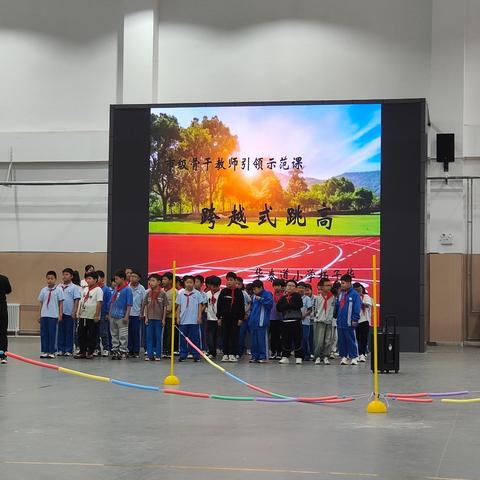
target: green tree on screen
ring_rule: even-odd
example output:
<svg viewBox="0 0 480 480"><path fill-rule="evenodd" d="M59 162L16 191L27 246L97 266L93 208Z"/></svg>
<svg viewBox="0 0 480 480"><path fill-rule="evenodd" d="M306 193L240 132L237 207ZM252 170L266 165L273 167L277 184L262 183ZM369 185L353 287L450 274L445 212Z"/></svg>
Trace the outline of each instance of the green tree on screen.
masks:
<svg viewBox="0 0 480 480"><path fill-rule="evenodd" d="M177 155L176 148L180 140L180 127L176 117L161 113L158 115L152 114L151 119L151 143L150 166L150 191L159 196L162 203L162 214L165 219L167 213L167 209L178 185L177 184L177 173L173 163L176 159Z"/></svg>

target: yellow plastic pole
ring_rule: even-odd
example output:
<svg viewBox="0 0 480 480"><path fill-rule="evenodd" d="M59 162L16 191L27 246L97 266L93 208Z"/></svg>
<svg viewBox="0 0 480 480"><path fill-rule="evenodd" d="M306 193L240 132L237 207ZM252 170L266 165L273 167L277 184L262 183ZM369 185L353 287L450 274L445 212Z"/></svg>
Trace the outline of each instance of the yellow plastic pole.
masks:
<svg viewBox="0 0 480 480"><path fill-rule="evenodd" d="M172 303L171 336L171 348L170 369L170 373L164 380L164 385L180 385L180 379L174 375L174 349L175 327L176 303L176 262L174 259L172 271L173 275L172 298ZM165 327L167 328L167 324Z"/></svg>
<svg viewBox="0 0 480 480"><path fill-rule="evenodd" d="M387 405L379 399L379 390L378 367L378 332L377 309L377 278L376 255L373 255L372 260L372 279L373 285L372 289L373 301L372 309L373 327L373 346L374 368L374 399L367 405L367 413L387 413Z"/></svg>

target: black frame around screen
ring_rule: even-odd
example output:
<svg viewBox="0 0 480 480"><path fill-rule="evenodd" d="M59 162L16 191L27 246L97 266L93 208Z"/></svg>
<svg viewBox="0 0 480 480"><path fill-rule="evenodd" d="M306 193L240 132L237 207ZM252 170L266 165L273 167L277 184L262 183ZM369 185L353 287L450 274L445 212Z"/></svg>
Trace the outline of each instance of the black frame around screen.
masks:
<svg viewBox="0 0 480 480"><path fill-rule="evenodd" d="M201 107L224 106L339 104L377 103L382 105L381 146L381 305L381 319L390 314L397 317L402 351L423 352L425 343L424 335L425 323L424 315L425 275L425 196L426 140L425 99L404 99L398 100L277 102L159 104L139 105L112 105L110 112L109 193L108 216L108 271L111 276L116 269L131 266L146 274L148 266L148 228L150 125L150 109L166 107Z"/></svg>

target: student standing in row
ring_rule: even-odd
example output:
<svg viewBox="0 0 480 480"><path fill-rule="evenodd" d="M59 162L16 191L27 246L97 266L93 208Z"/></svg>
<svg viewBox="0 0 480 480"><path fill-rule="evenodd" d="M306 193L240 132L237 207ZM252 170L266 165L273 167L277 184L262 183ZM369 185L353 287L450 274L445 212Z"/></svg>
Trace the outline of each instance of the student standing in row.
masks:
<svg viewBox="0 0 480 480"><path fill-rule="evenodd" d="M110 320L110 325L112 340L112 360L118 360L125 359L127 355L128 327L129 317L133 300L133 296L131 288L127 284L125 271L121 270L116 272L114 276L115 280L116 288L112 298L109 314Z"/></svg>
<svg viewBox="0 0 480 480"><path fill-rule="evenodd" d="M96 351L101 353L102 357L108 357L112 347L110 328L110 324L108 316L112 294L111 288L105 284L105 273L100 270L97 271L98 279L98 286L102 289L103 297L100 321L98 325L98 333L97 338Z"/></svg>
<svg viewBox="0 0 480 480"><path fill-rule="evenodd" d="M276 310L276 306L280 298L283 296L285 288L285 281L282 279L274 279L272 284L274 292L273 293L273 300L274 304L270 314L270 344L271 352L270 359L276 359L280 360L282 355L281 331L282 329L282 314Z"/></svg>
<svg viewBox="0 0 480 480"><path fill-rule="evenodd" d="M218 300L220 293L221 279L217 276L212 276L207 278L207 286L210 288L206 294L207 306L206 310L207 318L207 327L206 325L208 357L215 360L217 353L218 327L217 309Z"/></svg>
<svg viewBox="0 0 480 480"><path fill-rule="evenodd" d="M5 354L8 350L8 339L7 335L8 327L8 316L7 301L6 296L10 294L12 290L8 277L0 274L0 349L3 353L0 356L0 364L7 364L7 358Z"/></svg>
<svg viewBox="0 0 480 480"><path fill-rule="evenodd" d="M79 351L74 357L79 359L93 359L96 345L98 328L98 324L100 320L103 297L103 291L98 285L98 276L97 272L90 272L86 274L85 279L87 286L83 289L77 312L78 322L78 331Z"/></svg>
<svg viewBox="0 0 480 480"><path fill-rule="evenodd" d="M202 322L200 326L200 348L204 351L206 351L206 334L205 330L206 326L205 327L206 321L206 292L204 292L204 288L205 280L202 275L195 275L194 280L194 286L195 290L199 292L203 298L202 309Z"/></svg>
<svg viewBox="0 0 480 480"><path fill-rule="evenodd" d="M47 285L40 292L38 299L40 303L39 318L41 342L41 358L55 358L56 348L57 325L63 314L63 302L64 298L62 290L56 284L57 276L55 271L48 271L46 275L46 281Z"/></svg>
<svg viewBox="0 0 480 480"><path fill-rule="evenodd" d="M141 276L139 272L132 269L130 276L130 281L129 286L132 291L133 301L129 317L128 334L128 353L130 357L137 358L139 357L140 349L141 325L143 321L143 314L141 309L145 296L145 288L140 283Z"/></svg>
<svg viewBox="0 0 480 480"><path fill-rule="evenodd" d="M57 348L58 350L57 355L71 356L73 354L75 321L78 307L78 303L81 296L79 287L73 283L74 273L73 269L69 268L65 268L62 272L62 277L63 281L59 286L63 293L64 298L63 305L63 312L62 319L59 323L58 327Z"/></svg>
<svg viewBox="0 0 480 480"><path fill-rule="evenodd" d="M314 322L313 326L314 334L314 350L315 364L318 365L323 362L326 366L330 364L329 358L333 342L333 317L335 306L335 298L331 291L331 281L327 278L321 278L318 284L318 295L315 302Z"/></svg>
<svg viewBox="0 0 480 480"><path fill-rule="evenodd" d="M361 300L359 295L352 287L352 277L349 275L343 275L341 278L341 290L337 300L337 322L338 344L339 353L342 358L340 364L344 365L348 364L347 358L350 358L350 365L358 365L358 348L355 333L355 329L360 318L361 306Z"/></svg>
<svg viewBox="0 0 480 480"><path fill-rule="evenodd" d="M353 287L360 296L362 302L361 307L360 317L356 331L356 335L358 344L359 356L359 362L366 362L368 344L371 321L371 315L373 303L372 299L367 293L364 286L356 281L353 285Z"/></svg>
<svg viewBox="0 0 480 480"><path fill-rule="evenodd" d="M236 274L230 271L226 276L226 287L221 291L218 299L217 314L219 320L219 324L222 328L223 340L223 353L222 362L237 362L236 356L238 347L239 329L245 316L245 304L243 292L236 287Z"/></svg>
<svg viewBox="0 0 480 480"><path fill-rule="evenodd" d="M235 282L237 289L241 290L244 298L245 311L245 315L241 324L238 331L239 339L238 344L237 357L240 358L246 353L246 342L247 336L249 332L249 324L248 319L250 311L251 303L251 298L245 288L243 278L237 276Z"/></svg>
<svg viewBox="0 0 480 480"><path fill-rule="evenodd" d="M165 293L167 297L166 316L166 328L163 329L163 357L168 358L170 357L171 347L171 337L172 309L173 287L173 276L172 272L167 272L162 275L162 284ZM174 351L178 353L178 333L175 328L174 333Z"/></svg>
<svg viewBox="0 0 480 480"><path fill-rule="evenodd" d="M166 310L168 301L165 293L161 288L161 277L157 274L153 274L148 277L149 288L146 292L142 305L141 311L145 316L146 333L147 349L145 357L145 361L160 361L162 353L162 330L165 326Z"/></svg>
<svg viewBox="0 0 480 480"><path fill-rule="evenodd" d="M180 336L180 352L179 361L181 362L187 359L189 351L192 355L195 362L199 361L200 357L199 353L188 345L184 336L188 337L198 348L200 345L200 326L202 321L203 297L200 292L194 289L194 277L188 275L183 278L184 289L179 292L176 299L176 303L178 307L176 314L176 322L183 335Z"/></svg>
<svg viewBox="0 0 480 480"><path fill-rule="evenodd" d="M312 292L311 290L311 286L303 282L299 282L297 288L298 293L302 296L303 307L302 308L302 344L303 360L308 361L310 360L311 353L310 344L311 322L310 316L313 308L313 305L311 296ZM307 296L307 287L310 293Z"/></svg>
<svg viewBox="0 0 480 480"><path fill-rule="evenodd" d="M282 322L282 343L283 347L282 356L280 363L288 365L293 345L296 360L296 364L302 364L303 353L301 348L302 338L302 313L303 303L301 295L296 291L297 287L297 282L293 279L286 281L286 290L285 294L278 302L276 307L278 312L282 313L283 317Z"/></svg>
<svg viewBox="0 0 480 480"><path fill-rule="evenodd" d="M273 295L264 289L263 281L255 280L252 282L253 294L251 308L248 320L249 328L251 335L251 363L266 363L268 356L268 329L270 317L270 312L273 306Z"/></svg>

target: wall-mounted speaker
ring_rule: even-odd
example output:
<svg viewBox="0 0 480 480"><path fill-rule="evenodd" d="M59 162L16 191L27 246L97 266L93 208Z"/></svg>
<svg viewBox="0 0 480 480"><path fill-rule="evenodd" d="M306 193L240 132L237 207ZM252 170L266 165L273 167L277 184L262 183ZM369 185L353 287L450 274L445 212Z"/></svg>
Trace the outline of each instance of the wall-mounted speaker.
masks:
<svg viewBox="0 0 480 480"><path fill-rule="evenodd" d="M444 133L436 135L436 158L438 163L443 163L444 167L444 171L447 172L449 168L449 163L454 162L455 158L455 150L454 146L455 140L455 135L452 133Z"/></svg>

